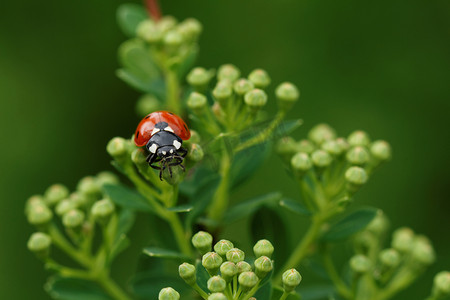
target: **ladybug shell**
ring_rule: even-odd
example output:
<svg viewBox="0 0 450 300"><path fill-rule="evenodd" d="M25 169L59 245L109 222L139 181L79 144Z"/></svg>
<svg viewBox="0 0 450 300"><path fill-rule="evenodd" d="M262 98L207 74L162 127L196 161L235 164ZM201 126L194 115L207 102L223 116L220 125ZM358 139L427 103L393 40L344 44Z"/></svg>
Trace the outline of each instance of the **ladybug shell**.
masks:
<svg viewBox="0 0 450 300"><path fill-rule="evenodd" d="M145 146L152 136L153 129L155 128L155 125L161 122L166 122L176 135L183 140L188 140L191 135L189 130L185 122L178 116L170 112L166 111L157 111L151 113L142 119L138 126L136 130L134 141L137 146L140 147Z"/></svg>

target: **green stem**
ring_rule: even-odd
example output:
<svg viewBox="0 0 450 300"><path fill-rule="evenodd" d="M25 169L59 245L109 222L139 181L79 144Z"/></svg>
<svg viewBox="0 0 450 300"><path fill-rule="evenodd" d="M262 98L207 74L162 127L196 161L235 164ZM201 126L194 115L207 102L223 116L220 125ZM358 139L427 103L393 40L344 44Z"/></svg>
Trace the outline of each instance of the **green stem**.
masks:
<svg viewBox="0 0 450 300"><path fill-rule="evenodd" d="M324 266L330 278L335 286L336 289L341 296L347 299L352 299L353 295L351 291L345 283L341 278L337 272L334 264L332 260L331 256L329 252L329 248L325 245L325 247L323 251L322 252L322 257Z"/></svg>
<svg viewBox="0 0 450 300"><path fill-rule="evenodd" d="M175 236L176 241L180 250L184 254L188 256L192 256L192 250L190 244L190 239L187 235L177 214L173 212L169 211L168 210L166 219L169 223Z"/></svg>
<svg viewBox="0 0 450 300"><path fill-rule="evenodd" d="M129 300L133 299L131 298L110 278L108 274L103 274L97 278L97 282L101 285L106 292L115 299L120 300Z"/></svg>
<svg viewBox="0 0 450 300"><path fill-rule="evenodd" d="M289 292L288 294L285 290L280 298L280 300L284 300L289 296Z"/></svg>
<svg viewBox="0 0 450 300"><path fill-rule="evenodd" d="M406 266L399 271L386 287L377 294L372 300L383 300L392 298L395 294L409 286L419 275L417 271L409 268Z"/></svg>
<svg viewBox="0 0 450 300"><path fill-rule="evenodd" d="M180 114L181 112L180 102L179 98L180 94L180 89L178 77L176 72L172 70L167 70L165 74L166 78L166 94L168 106L175 114Z"/></svg>
<svg viewBox="0 0 450 300"><path fill-rule="evenodd" d="M192 288L199 293L199 294L203 299L207 299L208 298L208 294L203 290L199 287L197 283L193 284L195 285L191 285Z"/></svg>

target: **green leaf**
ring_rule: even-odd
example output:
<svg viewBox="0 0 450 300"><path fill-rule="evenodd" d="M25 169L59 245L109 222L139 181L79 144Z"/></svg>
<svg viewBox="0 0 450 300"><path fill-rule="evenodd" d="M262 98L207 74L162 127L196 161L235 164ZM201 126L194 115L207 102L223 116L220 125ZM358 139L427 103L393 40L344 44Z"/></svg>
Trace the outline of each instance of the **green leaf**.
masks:
<svg viewBox="0 0 450 300"><path fill-rule="evenodd" d="M279 138L289 134L290 133L301 126L303 124L303 120L301 119L296 119L294 120L289 120L281 122L274 131L273 134L274 137Z"/></svg>
<svg viewBox="0 0 450 300"><path fill-rule="evenodd" d="M272 285L270 280L268 280L268 281L261 285L257 292L255 293L254 297L259 300L271 300L272 296Z"/></svg>
<svg viewBox="0 0 450 300"><path fill-rule="evenodd" d="M152 206L148 203L144 197L134 190L122 185L104 185L103 188L106 195L116 204L124 208L137 211L149 212L153 212Z"/></svg>
<svg viewBox="0 0 450 300"><path fill-rule="evenodd" d="M128 72L133 73L136 77L140 78L144 81L150 81L160 77L159 71L157 67L153 61L149 51L143 43L142 41L134 39L126 41L120 45L118 52L120 61L123 66Z"/></svg>
<svg viewBox="0 0 450 300"><path fill-rule="evenodd" d="M304 216L309 216L312 214L311 213L304 205L297 201L285 198L283 198L279 203L280 206L296 214Z"/></svg>
<svg viewBox="0 0 450 300"><path fill-rule="evenodd" d="M193 210L194 206L190 204L184 204L186 205L181 205L174 207L172 207L168 208L168 210L173 212L180 213L184 213L189 212Z"/></svg>
<svg viewBox="0 0 450 300"><path fill-rule="evenodd" d="M335 289L333 285L327 284L319 284L321 285L316 285L302 288L301 291L301 299L304 300L315 300L334 299L329 297L335 295Z"/></svg>
<svg viewBox="0 0 450 300"><path fill-rule="evenodd" d="M175 289L182 295L185 293L190 293L186 290L190 287L176 274L168 274L160 269L159 269L137 273L131 281L132 290L136 296L140 299L158 299L158 295L161 289L169 286Z"/></svg>
<svg viewBox="0 0 450 300"><path fill-rule="evenodd" d="M119 6L117 10L116 15L117 21L123 33L130 37L136 36L136 31L138 24L144 20L149 18L147 13L144 7L136 4L127 3Z"/></svg>
<svg viewBox="0 0 450 300"><path fill-rule="evenodd" d="M344 239L352 235L365 228L372 220L376 215L379 209L371 208L362 208L349 214L333 225L330 228L322 237L322 241L336 241Z"/></svg>
<svg viewBox="0 0 450 300"><path fill-rule="evenodd" d="M151 257L155 257L171 259L190 260L190 258L178 252L171 250L153 247L147 247L143 249L143 253Z"/></svg>
<svg viewBox="0 0 450 300"><path fill-rule="evenodd" d="M210 276L206 269L203 266L200 260L196 265L196 277L197 283L200 288L206 292L208 292L209 291L207 287L207 281L209 280Z"/></svg>
<svg viewBox="0 0 450 300"><path fill-rule="evenodd" d="M278 191L273 193L267 194L250 199L235 206L228 210L224 217L224 223L231 223L248 216L253 214L257 210L261 207L265 205L272 205L281 199L282 195Z"/></svg>
<svg viewBox="0 0 450 300"><path fill-rule="evenodd" d="M53 299L68 300L77 300L81 299L86 300L111 300L112 298L105 293L100 287L91 281L83 280L82 279L66 278L57 276L50 277L45 286L45 290L50 294Z"/></svg>
<svg viewBox="0 0 450 300"><path fill-rule="evenodd" d="M116 240L121 236L127 233L132 227L134 223L135 219L135 214L132 210L128 209L122 209L120 213L119 212L119 217L117 227Z"/></svg>
<svg viewBox="0 0 450 300"><path fill-rule="evenodd" d="M142 92L151 94L155 95L158 99L165 99L165 84L163 80L154 80L146 78L141 78L135 74L128 70L123 68L116 71L116 75L122 80L137 90Z"/></svg>
<svg viewBox="0 0 450 300"><path fill-rule="evenodd" d="M184 60L177 69L179 78L183 80L187 74L192 68L194 66L197 59L198 55L199 52L198 47L194 47L184 58Z"/></svg>
<svg viewBox="0 0 450 300"><path fill-rule="evenodd" d="M119 254L127 248L128 248L130 244L130 240L125 236L127 235L122 234L114 243L111 248L110 253L109 261L111 261Z"/></svg>

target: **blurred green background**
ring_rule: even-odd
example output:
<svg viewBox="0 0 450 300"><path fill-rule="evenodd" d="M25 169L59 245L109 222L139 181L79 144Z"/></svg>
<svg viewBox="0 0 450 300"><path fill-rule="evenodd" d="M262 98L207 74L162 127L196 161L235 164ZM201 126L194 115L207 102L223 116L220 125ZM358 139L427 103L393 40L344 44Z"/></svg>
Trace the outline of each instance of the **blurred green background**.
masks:
<svg viewBox="0 0 450 300"><path fill-rule="evenodd" d="M275 84L287 79L299 85L302 93L301 100L289 117L302 117L306 123L295 135L300 138L316 123L325 121L335 127L341 135L346 135L354 129L365 129L376 139L383 138L391 142L394 150L393 160L381 168L357 196L357 202L383 208L391 219L394 227L406 225L431 237L437 250L438 262L407 292L401 294L395 299L421 299L428 293L434 272L450 268L450 209L449 184L450 40L450 2L446 0L434 1L405 0L372 2L359 0L336 1L326 0L266 0L176 1L166 0L162 2L163 11L180 19L195 17L203 22L205 29L200 41L201 53L198 64L207 67L216 67L224 63L234 63L247 73L257 66L269 71ZM116 78L114 72L117 67L116 49L125 38L115 23L115 10L122 0L54 1L1 1L0 8L0 126L2 140L0 151L0 299L49 299L42 288L47 274L38 260L25 249L26 241L33 230L26 222L23 212L24 201L32 194L41 193L51 183L60 182L74 188L78 179L110 167L105 145L112 136L130 136L138 121L133 108L138 94ZM278 159L274 157L242 191L251 191L263 179L265 183L262 192L277 189L295 197L295 186L285 175ZM118 275L125 278L135 265L128 263L125 271Z"/></svg>

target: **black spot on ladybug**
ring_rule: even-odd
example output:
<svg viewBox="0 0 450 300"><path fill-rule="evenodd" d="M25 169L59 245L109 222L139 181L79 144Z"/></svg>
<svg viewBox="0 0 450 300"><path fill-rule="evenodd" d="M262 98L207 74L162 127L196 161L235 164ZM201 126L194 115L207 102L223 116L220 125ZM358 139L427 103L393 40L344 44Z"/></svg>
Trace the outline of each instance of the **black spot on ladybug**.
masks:
<svg viewBox="0 0 450 300"><path fill-rule="evenodd" d="M185 125L187 124L184 124L184 128L187 130L188 130L187 126Z"/></svg>
<svg viewBox="0 0 450 300"><path fill-rule="evenodd" d="M149 115L148 115L144 118L147 119L151 116Z"/></svg>
<svg viewBox="0 0 450 300"><path fill-rule="evenodd" d="M173 113L169 112L168 113L168 114L173 115L175 115Z"/></svg>
<svg viewBox="0 0 450 300"><path fill-rule="evenodd" d="M136 132L136 138L138 138L139 134L139 132Z"/></svg>

